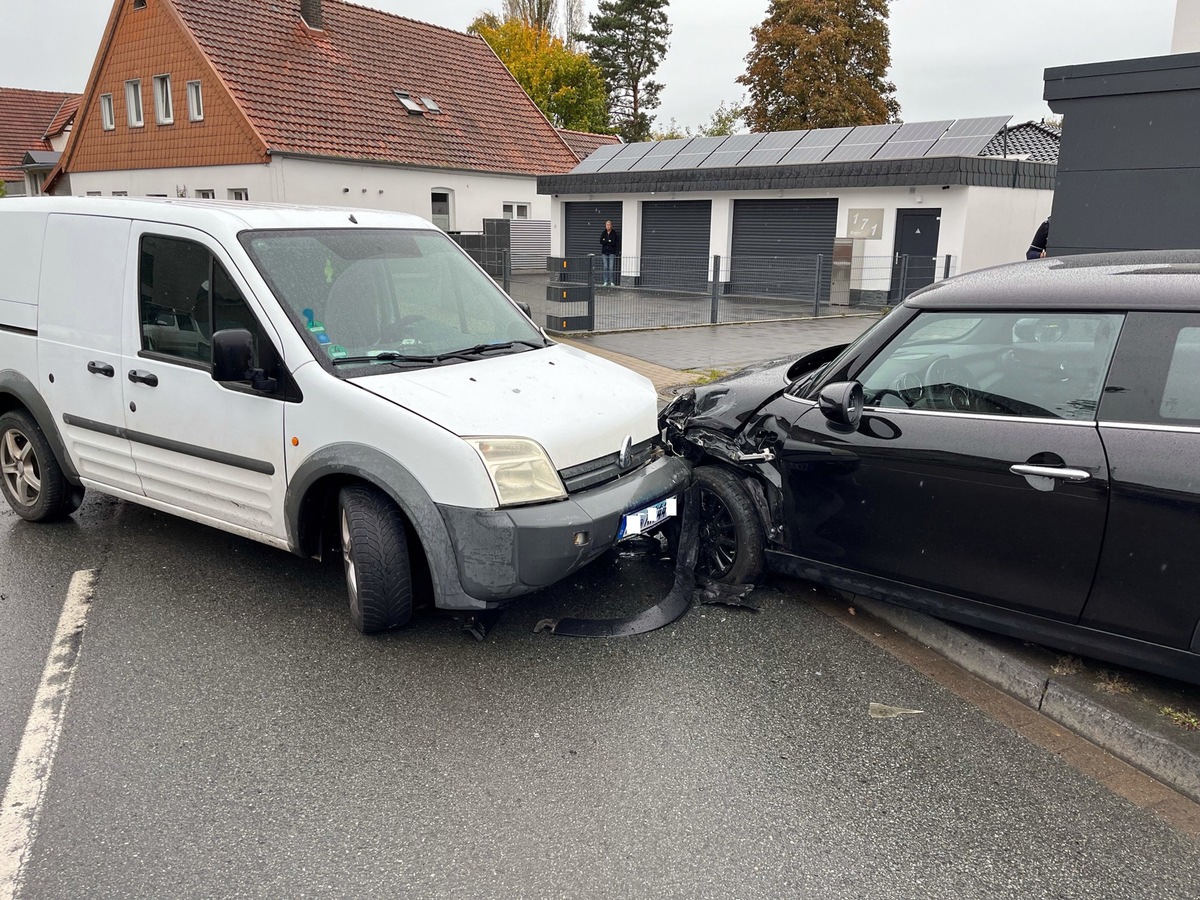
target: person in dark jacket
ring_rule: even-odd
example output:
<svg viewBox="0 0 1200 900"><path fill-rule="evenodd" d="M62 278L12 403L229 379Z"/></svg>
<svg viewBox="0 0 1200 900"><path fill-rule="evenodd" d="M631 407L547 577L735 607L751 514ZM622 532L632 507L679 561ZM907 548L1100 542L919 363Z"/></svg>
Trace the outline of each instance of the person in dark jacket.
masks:
<svg viewBox="0 0 1200 900"><path fill-rule="evenodd" d="M600 236L600 243L603 260L603 270L604 286L613 286L616 267L616 261L621 252L621 240L620 233L613 226L612 220L608 220Z"/></svg>
<svg viewBox="0 0 1200 900"><path fill-rule="evenodd" d="M1046 217L1048 218L1040 225L1035 233L1033 240L1026 254L1026 259L1038 259L1046 256L1046 251L1048 244L1048 235L1050 223L1050 217Z"/></svg>

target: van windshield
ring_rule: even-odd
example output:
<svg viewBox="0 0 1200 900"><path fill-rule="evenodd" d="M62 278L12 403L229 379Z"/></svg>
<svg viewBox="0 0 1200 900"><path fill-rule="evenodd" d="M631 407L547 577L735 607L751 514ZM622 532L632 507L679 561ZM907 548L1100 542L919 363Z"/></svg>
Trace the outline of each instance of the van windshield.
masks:
<svg viewBox="0 0 1200 900"><path fill-rule="evenodd" d="M446 235L433 230L308 229L246 232L239 237L251 258L310 345L336 365L348 367L371 366L382 371L395 366L439 365L503 353L524 352L547 344L538 330Z"/></svg>

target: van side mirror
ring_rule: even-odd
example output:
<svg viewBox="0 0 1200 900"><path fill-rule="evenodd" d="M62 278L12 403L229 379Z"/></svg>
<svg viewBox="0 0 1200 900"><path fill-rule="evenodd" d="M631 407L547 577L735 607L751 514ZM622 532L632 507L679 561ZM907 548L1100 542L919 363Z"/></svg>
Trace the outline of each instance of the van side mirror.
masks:
<svg viewBox="0 0 1200 900"><path fill-rule="evenodd" d="M254 390L266 392L273 392L277 390L277 382L275 378L268 377L262 369L255 366L254 340L248 329L224 329L214 333L212 340L212 379L218 382L248 382Z"/></svg>
<svg viewBox="0 0 1200 900"><path fill-rule="evenodd" d="M519 309L533 322L533 317L530 305L527 303L519 300L516 304Z"/></svg>
<svg viewBox="0 0 1200 900"><path fill-rule="evenodd" d="M822 388L818 397L819 408L828 420L840 429L851 431L857 428L864 410L864 395L862 386L858 381L833 383Z"/></svg>

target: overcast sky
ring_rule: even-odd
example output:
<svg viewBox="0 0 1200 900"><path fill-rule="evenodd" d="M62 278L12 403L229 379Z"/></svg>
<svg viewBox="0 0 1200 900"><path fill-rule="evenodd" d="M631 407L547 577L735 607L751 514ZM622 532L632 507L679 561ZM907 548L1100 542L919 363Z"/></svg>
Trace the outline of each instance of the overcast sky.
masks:
<svg viewBox="0 0 1200 900"><path fill-rule="evenodd" d="M890 21L894 81L905 122L1012 114L1016 123L1052 114L1042 100L1044 68L1054 66L1169 54L1176 0L1041 0L1008 0L1002 3L966 2L962 0L892 0ZM673 117L681 127L706 123L720 101L739 101L744 90L735 80L743 71L751 44L750 31L765 15L768 0L673 0L668 11L673 30L670 49L657 77L666 85L655 121L664 125ZM5 5L5 45L0 55L0 86L82 92L111 6L107 0L6 0ZM462 30L482 9L499 9L500 0L359 0L364 5ZM584 0L589 11L595 8L595 0Z"/></svg>

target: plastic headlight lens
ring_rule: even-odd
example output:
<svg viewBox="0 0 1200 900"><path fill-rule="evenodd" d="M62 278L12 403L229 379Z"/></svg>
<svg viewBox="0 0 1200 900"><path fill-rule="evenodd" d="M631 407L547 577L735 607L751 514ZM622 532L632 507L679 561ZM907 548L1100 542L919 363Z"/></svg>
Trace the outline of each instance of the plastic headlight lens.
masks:
<svg viewBox="0 0 1200 900"><path fill-rule="evenodd" d="M567 496L563 484L544 449L534 441L522 438L499 437L495 438L466 438L467 442L475 448L484 463L494 486L500 505L505 506L562 499Z"/></svg>

